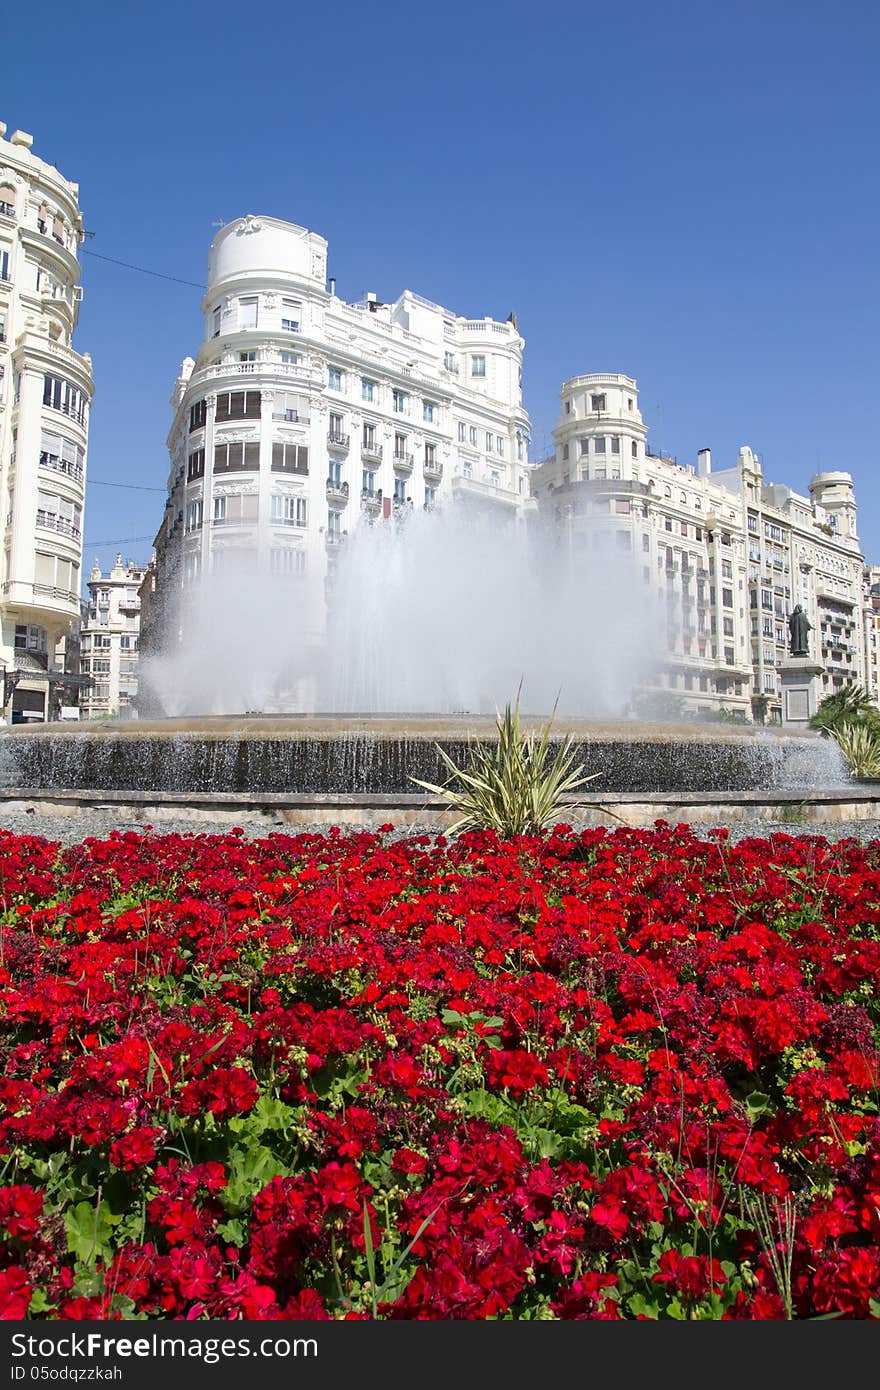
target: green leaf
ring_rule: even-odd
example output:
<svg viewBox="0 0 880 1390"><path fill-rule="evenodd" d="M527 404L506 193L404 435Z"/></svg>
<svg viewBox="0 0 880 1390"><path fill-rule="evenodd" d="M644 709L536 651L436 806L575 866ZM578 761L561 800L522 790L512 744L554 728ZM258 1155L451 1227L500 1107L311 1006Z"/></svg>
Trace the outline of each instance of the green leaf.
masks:
<svg viewBox="0 0 880 1390"><path fill-rule="evenodd" d="M98 1257L105 1258L112 1252L111 1238L113 1225L117 1225L121 1218L112 1214L106 1202L90 1203L82 1200L73 1207L68 1207L64 1214L64 1219L68 1248L79 1260L88 1265L92 1265Z"/></svg>

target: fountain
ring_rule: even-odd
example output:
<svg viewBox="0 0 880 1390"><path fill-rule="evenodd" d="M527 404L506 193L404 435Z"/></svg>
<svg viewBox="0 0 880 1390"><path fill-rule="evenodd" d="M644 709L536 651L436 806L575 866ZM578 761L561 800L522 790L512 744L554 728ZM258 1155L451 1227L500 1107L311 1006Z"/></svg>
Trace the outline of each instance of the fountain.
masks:
<svg viewBox="0 0 880 1390"><path fill-rule="evenodd" d="M271 585L242 573L219 576L191 595L180 617L186 640L177 652L144 660L142 675L165 711L162 718L14 728L0 736L0 794L8 801L67 809L98 802L151 821L182 808L240 819L252 815L291 823L323 820L444 822L443 803L419 790L411 780L445 781L438 744L461 766L471 741L495 735L494 712L520 689L525 724L540 727L555 704L555 736L572 735L583 772L599 774L583 794L639 824L660 816L729 818L739 808L767 807L771 816L815 806L868 804L864 790L854 788L836 745L819 737L732 723L654 722L632 717L633 691L649 681L664 657L665 613L648 601L641 575L629 554L596 549L567 552L554 535L511 521L506 527L452 505L443 514L413 514L404 525L360 526L339 550L333 569L326 637L321 632L323 575L290 577ZM215 640L218 630L247 635L237 652ZM602 595L614 592L614 622L609 622ZM279 631L279 612L292 615L287 631Z"/></svg>

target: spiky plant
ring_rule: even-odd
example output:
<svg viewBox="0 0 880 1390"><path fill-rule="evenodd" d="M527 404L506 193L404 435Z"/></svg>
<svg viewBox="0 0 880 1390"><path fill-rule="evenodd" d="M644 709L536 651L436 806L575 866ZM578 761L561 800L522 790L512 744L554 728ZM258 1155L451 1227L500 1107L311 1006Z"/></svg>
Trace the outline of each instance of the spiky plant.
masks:
<svg viewBox="0 0 880 1390"><path fill-rule="evenodd" d="M875 727L865 723L850 722L831 730L830 736L839 746L852 776L870 778L880 778L880 735Z"/></svg>
<svg viewBox="0 0 880 1390"><path fill-rule="evenodd" d="M590 803L564 801L566 796L601 774L584 775L577 772L571 735L566 735L555 752L549 742L557 704L540 733L521 729L518 689L515 703L496 716L497 741L488 745L478 742L471 747L469 765L459 769L444 749L435 744L436 751L451 774L442 787L413 777L411 781L431 792L443 796L462 815L449 829L495 829L501 837L536 833L560 818L564 811L597 807Z"/></svg>

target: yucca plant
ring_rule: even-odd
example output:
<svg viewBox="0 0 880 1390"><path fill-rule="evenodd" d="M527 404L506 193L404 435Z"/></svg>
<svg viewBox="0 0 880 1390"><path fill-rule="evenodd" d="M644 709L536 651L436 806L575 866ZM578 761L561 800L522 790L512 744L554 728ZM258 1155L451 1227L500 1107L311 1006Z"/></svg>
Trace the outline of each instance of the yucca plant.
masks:
<svg viewBox="0 0 880 1390"><path fill-rule="evenodd" d="M598 808L592 803L564 801L564 797L601 774L583 775L576 771L572 736L567 734L556 751L551 747L550 738L557 703L540 733L521 729L518 692L513 706L509 702L496 718L498 740L489 745L478 742L471 747L469 765L459 769L444 749L435 743L436 750L451 775L443 787L412 777L414 783L445 798L462 815L449 829L495 829L501 837L536 833L574 809Z"/></svg>
<svg viewBox="0 0 880 1390"><path fill-rule="evenodd" d="M830 736L840 748L851 774L857 777L880 778L880 736L873 726L852 721L832 730Z"/></svg>

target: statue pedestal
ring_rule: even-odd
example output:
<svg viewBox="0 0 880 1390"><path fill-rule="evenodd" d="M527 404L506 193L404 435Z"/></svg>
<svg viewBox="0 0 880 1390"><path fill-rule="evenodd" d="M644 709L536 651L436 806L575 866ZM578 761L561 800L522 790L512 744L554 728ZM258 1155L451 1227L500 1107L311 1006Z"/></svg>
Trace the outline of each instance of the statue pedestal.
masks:
<svg viewBox="0 0 880 1390"><path fill-rule="evenodd" d="M824 672L824 667L815 663L809 656L794 656L788 655L779 667L782 689L782 727L807 730L811 718L817 711L819 700L819 688L818 677Z"/></svg>

